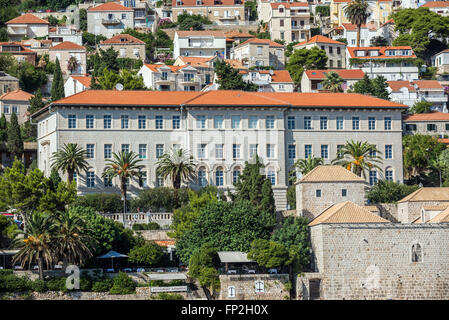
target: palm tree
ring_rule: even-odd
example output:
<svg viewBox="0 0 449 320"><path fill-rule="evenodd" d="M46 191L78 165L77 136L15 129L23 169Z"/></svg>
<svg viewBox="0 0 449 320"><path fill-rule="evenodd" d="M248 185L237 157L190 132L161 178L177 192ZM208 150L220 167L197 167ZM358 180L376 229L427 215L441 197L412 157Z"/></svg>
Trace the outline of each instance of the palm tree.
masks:
<svg viewBox="0 0 449 320"><path fill-rule="evenodd" d="M300 159L295 162L293 166L295 168L303 175L307 174L309 172L315 168L316 166L323 165L324 163L322 158L309 157L311 158L304 159Z"/></svg>
<svg viewBox="0 0 449 320"><path fill-rule="evenodd" d="M357 175L366 178L366 170L370 170L374 168L381 169L377 164L382 162L380 157L376 155L381 153L376 146L367 142L356 141L352 141L348 142L341 148L337 156L337 158L332 161L332 164L341 165L345 167Z"/></svg>
<svg viewBox="0 0 449 320"><path fill-rule="evenodd" d="M52 158L52 163L51 167L55 167L56 169L67 173L68 177L68 182L71 183L75 172L86 171L89 166L86 160L87 156L87 152L76 144L70 143L68 144L64 144L63 148L53 153Z"/></svg>
<svg viewBox="0 0 449 320"><path fill-rule="evenodd" d="M182 183L194 179L195 173L195 163L192 156L186 151L181 148L176 150L173 150L169 153L162 155L160 159L158 160L157 165L158 166L157 173L161 175L165 179L170 176L172 183L173 188L176 190L180 188Z"/></svg>
<svg viewBox="0 0 449 320"><path fill-rule="evenodd" d="M335 93L339 92L343 92L342 85L344 81L340 75L337 73L332 71L326 74L326 79L322 81L323 88L330 91Z"/></svg>
<svg viewBox="0 0 449 320"><path fill-rule="evenodd" d="M357 46L360 47L360 37L361 25L365 24L370 15L369 3L365 0L353 0L345 7L344 12L346 16L351 22L357 26Z"/></svg>
<svg viewBox="0 0 449 320"><path fill-rule="evenodd" d="M55 225L57 232L54 237L55 247L55 253L58 258L62 258L64 262L64 268L68 264L75 264L79 265L84 263L86 259L90 258L93 255L91 250L93 242L92 238L84 234L85 222L79 216L75 216L67 212L62 212L56 218Z"/></svg>
<svg viewBox="0 0 449 320"><path fill-rule="evenodd" d="M71 56L68 61L67 64L67 69L70 70L71 73L78 68L78 63L77 59L73 56Z"/></svg>
<svg viewBox="0 0 449 320"><path fill-rule="evenodd" d="M141 170L145 166L138 164L143 160L138 159L138 155L132 151L128 152L113 153L113 159L107 159L107 166L102 176L111 180L116 177L119 177L120 181L120 188L123 199L126 201L127 185L128 181L133 178L141 176Z"/></svg>
<svg viewBox="0 0 449 320"><path fill-rule="evenodd" d="M52 240L53 234L55 230L55 225L54 220L51 216L38 213L34 213L28 218L26 218L27 227L26 232L19 232L13 242L13 246L19 249L19 251L13 258L13 263L19 262L23 268L27 264L30 266L33 261L37 261L39 272L39 279L43 280L43 266L44 260L48 268L54 260L54 243Z"/></svg>

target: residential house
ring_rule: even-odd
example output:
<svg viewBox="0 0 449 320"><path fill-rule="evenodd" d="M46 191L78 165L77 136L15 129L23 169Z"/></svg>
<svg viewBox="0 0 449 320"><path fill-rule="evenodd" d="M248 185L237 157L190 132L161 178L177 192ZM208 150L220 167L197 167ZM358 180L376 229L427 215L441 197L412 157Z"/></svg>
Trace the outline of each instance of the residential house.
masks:
<svg viewBox="0 0 449 320"><path fill-rule="evenodd" d="M86 90L90 89L91 83L91 77L86 75L84 76L78 76L72 75L68 77L68 78L65 82L64 86L64 90L65 96L66 97L79 93Z"/></svg>
<svg viewBox="0 0 449 320"><path fill-rule="evenodd" d="M403 121L403 128L404 134L424 134L428 135L437 136L443 139L449 135L449 113L434 111L429 113L413 114L404 116Z"/></svg>
<svg viewBox="0 0 449 320"><path fill-rule="evenodd" d="M7 29L7 33L10 40L15 41L21 41L24 37L31 38L46 37L48 34L49 21L39 18L34 15L30 13L27 13L6 22Z"/></svg>
<svg viewBox="0 0 449 320"><path fill-rule="evenodd" d="M346 67L345 50L346 44L320 35L316 35L310 39L299 43L294 46L294 49L310 49L314 47L317 47L325 51L328 58L326 66L332 69L332 68L345 69Z"/></svg>
<svg viewBox="0 0 449 320"><path fill-rule="evenodd" d="M386 47L347 47L346 50L347 65L349 69L362 69L370 78L374 78L380 75L386 78L386 80L414 80L418 79L419 71L415 63L417 57L410 46L388 46Z"/></svg>
<svg viewBox="0 0 449 320"><path fill-rule="evenodd" d="M357 46L357 26L353 24L347 23L343 23L342 25L332 29L329 33L330 37L335 40L342 38L346 39L348 44L346 45L349 47L353 47ZM378 30L375 24L371 23L372 24L362 24L360 32L360 42L361 46L370 46L372 38L378 36L377 30Z"/></svg>
<svg viewBox="0 0 449 320"><path fill-rule="evenodd" d="M204 81L199 71L194 67L189 65L179 66L172 66L160 63L156 64L144 64L138 72L138 75L142 76L145 86L154 90L161 91L199 91L203 88Z"/></svg>
<svg viewBox="0 0 449 320"><path fill-rule="evenodd" d="M221 58L226 58L226 37L223 31L175 31L174 42L173 58L176 59L180 56L203 57L212 57L217 56Z"/></svg>
<svg viewBox="0 0 449 320"><path fill-rule="evenodd" d="M405 104L411 107L417 102L424 101L432 103L431 109L443 112L447 112L447 106L448 98L442 85L436 80L415 80L413 81L388 81L389 87L386 89L389 91L391 100L399 103Z"/></svg>
<svg viewBox="0 0 449 320"><path fill-rule="evenodd" d="M64 42L49 49L49 61L55 62L57 57L59 61L62 73L67 77L70 75L84 75L86 72L86 65L87 61L86 54L86 48L71 42ZM68 63L72 56L75 58L77 63L75 70L69 70L69 66Z"/></svg>
<svg viewBox="0 0 449 320"><path fill-rule="evenodd" d="M209 57L205 58L185 56L179 56L172 65L175 66L191 66L195 68L200 74L203 81L202 86L207 85L213 82L214 77L215 73L215 63L218 58L216 56L211 58Z"/></svg>
<svg viewBox="0 0 449 320"><path fill-rule="evenodd" d="M443 16L449 16L449 3L446 1L427 1L426 3L421 6L422 7L427 8L431 11Z"/></svg>
<svg viewBox="0 0 449 320"><path fill-rule="evenodd" d="M71 26L54 26L56 27L51 27L49 30L48 39L52 41L53 45L53 46L59 44L63 42L72 42L79 45L83 45L82 36L82 32L76 29L75 27Z"/></svg>
<svg viewBox="0 0 449 320"><path fill-rule="evenodd" d="M449 74L449 49L446 49L432 56L431 61L432 59L432 66L437 67L437 73L440 74Z"/></svg>
<svg viewBox="0 0 449 320"><path fill-rule="evenodd" d="M270 13L268 22L271 39L276 40L274 39L284 40L286 44L297 41L307 41L310 37L310 17L309 2L274 2L270 4Z"/></svg>
<svg viewBox="0 0 449 320"><path fill-rule="evenodd" d="M368 0L370 15L366 21L374 24L378 27L389 20L389 18L393 12L393 0ZM331 26L335 28L345 23L351 23L346 16L344 12L347 5L352 0L332 0L330 6L330 12Z"/></svg>
<svg viewBox="0 0 449 320"><path fill-rule="evenodd" d="M305 70L301 79L301 92L318 92L323 89L322 81L326 79L326 75L330 72L336 72L343 80L341 87L345 93L349 90L353 88L353 85L364 77L364 72L359 69L348 70L344 69L330 69L326 70Z"/></svg>
<svg viewBox="0 0 449 320"><path fill-rule="evenodd" d="M5 93L19 89L19 81L17 78L10 75L3 71L0 71L0 95L2 95Z"/></svg>
<svg viewBox="0 0 449 320"><path fill-rule="evenodd" d="M288 71L286 70L240 70L239 73L241 74L244 81L248 81L257 85L258 85L258 92L293 92L295 86L293 81Z"/></svg>
<svg viewBox="0 0 449 320"><path fill-rule="evenodd" d="M37 53L37 55L42 56L48 54L49 54L49 50L52 46L52 40L43 40L30 39L26 40L21 40L21 44L26 48L31 50Z"/></svg>
<svg viewBox="0 0 449 320"><path fill-rule="evenodd" d="M29 105L30 107L29 99L33 97L33 95L29 93L19 89L11 91L5 93L0 96L0 116L4 114L7 120L10 121L11 113L15 113L17 116L19 124L21 124L28 120L29 116L28 111Z"/></svg>
<svg viewBox="0 0 449 320"><path fill-rule="evenodd" d="M39 168L48 176L51 170L51 154L60 149L63 144L75 141L89 151L89 170L78 173L76 180L79 193L106 192L117 193L119 189L119 180L108 181L102 178L105 160L112 157L112 153L122 150L136 151L144 166L142 179L130 181L129 194L136 196L145 186L152 187L170 184L157 173L157 162L159 157L172 148L182 148L190 151L197 162L196 171L197 179L188 183L189 187L196 188L211 184L225 190L229 188L233 191L234 185L248 160L257 154L265 165L264 172L272 185L277 210L287 209L286 194L294 162L298 159L321 156L327 164L334 159L339 148L349 140L369 141L382 151L383 162L368 173L366 181L374 182L387 171L393 181L403 181L402 142L402 113L407 107L397 103L361 94L253 92L221 90L203 92L185 91L170 92L150 91L87 90L75 95L53 102L47 107L35 113L32 118L38 122L38 140Z"/></svg>
<svg viewBox="0 0 449 320"><path fill-rule="evenodd" d="M254 38L248 40L233 48L231 54L231 58L234 59L241 60L243 64L246 68L257 67L270 66L276 69L281 70L285 68L285 49L283 45L268 39L262 39Z"/></svg>
<svg viewBox="0 0 449 320"><path fill-rule="evenodd" d="M193 15L201 15L206 17L216 25L246 25L246 18L244 0L172 0L172 5L173 21L177 23L178 15L185 13Z"/></svg>
<svg viewBox="0 0 449 320"><path fill-rule="evenodd" d="M19 62L27 62L33 65L33 66L36 64L37 54L36 52L25 47L25 46L18 42L0 42L0 54L7 54L11 55Z"/></svg>
<svg viewBox="0 0 449 320"><path fill-rule="evenodd" d="M119 34L109 39L100 42L99 47L104 50L111 48L118 52L118 58L125 58L136 59L140 60L145 61L146 55L145 42L132 36L128 34Z"/></svg>
<svg viewBox="0 0 449 320"><path fill-rule="evenodd" d="M102 35L108 38L120 33L127 28L134 28L134 9L126 7L117 2L107 2L87 10L88 32L97 35Z"/></svg>
<svg viewBox="0 0 449 320"><path fill-rule="evenodd" d="M134 11L134 28L142 28L144 29L151 28L155 20L154 12L150 8L148 3L144 0L120 0L120 4L128 8L132 8Z"/></svg>

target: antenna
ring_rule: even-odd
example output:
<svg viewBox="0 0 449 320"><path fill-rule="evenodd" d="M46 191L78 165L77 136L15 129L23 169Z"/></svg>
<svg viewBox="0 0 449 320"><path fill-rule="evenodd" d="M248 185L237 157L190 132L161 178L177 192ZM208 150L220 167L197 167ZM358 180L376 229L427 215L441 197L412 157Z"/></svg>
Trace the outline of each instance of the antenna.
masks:
<svg viewBox="0 0 449 320"><path fill-rule="evenodd" d="M115 87L117 89L115 90L121 91L125 88L124 87L121 83L117 83Z"/></svg>

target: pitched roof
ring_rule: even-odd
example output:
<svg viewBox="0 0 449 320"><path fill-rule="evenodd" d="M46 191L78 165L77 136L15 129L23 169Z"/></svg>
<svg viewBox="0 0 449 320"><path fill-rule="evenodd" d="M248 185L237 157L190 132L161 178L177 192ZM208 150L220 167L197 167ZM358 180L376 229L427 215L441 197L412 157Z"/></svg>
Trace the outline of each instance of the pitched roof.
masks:
<svg viewBox="0 0 449 320"><path fill-rule="evenodd" d="M5 23L8 24L47 24L48 26L49 22L48 21L40 18L30 13L27 13L25 14L10 20Z"/></svg>
<svg viewBox="0 0 449 320"><path fill-rule="evenodd" d="M21 50L19 51L9 51L7 52L13 54L17 53L20 54L27 53L36 54L36 52L32 50L31 50L19 42L0 42L0 46L16 46L21 47ZM0 52L4 52L2 51L0 51Z"/></svg>
<svg viewBox="0 0 449 320"><path fill-rule="evenodd" d="M226 37L223 31L206 30L198 31L178 31L180 30L174 32L179 35L177 36L180 37L187 37L194 36L192 37L199 36L212 36L216 38L224 38Z"/></svg>
<svg viewBox="0 0 449 320"><path fill-rule="evenodd" d="M100 42L100 44L145 44L145 42L135 37L128 34L119 34L117 35L116 35L111 38Z"/></svg>
<svg viewBox="0 0 449 320"><path fill-rule="evenodd" d="M182 56L177 57L186 65L196 66L201 67L207 68L210 67L207 63L214 58L212 57L198 57Z"/></svg>
<svg viewBox="0 0 449 320"><path fill-rule="evenodd" d="M236 30L232 30L232 31L225 32L226 37L234 39L235 38L255 38L255 36L247 32L241 32Z"/></svg>
<svg viewBox="0 0 449 320"><path fill-rule="evenodd" d="M364 207L357 205L350 201L339 203L333 205L324 211L311 222L310 221L309 226L312 226L320 224L334 224L357 223L389 223L390 221L382 218L371 212Z"/></svg>
<svg viewBox="0 0 449 320"><path fill-rule="evenodd" d="M277 8L281 5L282 5L286 8L297 7L309 7L309 6L308 2L291 2L293 3L285 2L276 2L274 3L270 3L272 9L273 8Z"/></svg>
<svg viewBox="0 0 449 320"><path fill-rule="evenodd" d="M238 48L248 44L265 44L270 46L271 47L279 47L284 48L284 45L280 44L269 39L265 39L253 38L245 41L237 46L235 47Z"/></svg>
<svg viewBox="0 0 449 320"><path fill-rule="evenodd" d="M434 217L427 222L429 223L449 223L449 207L448 207Z"/></svg>
<svg viewBox="0 0 449 320"><path fill-rule="evenodd" d="M405 87L406 88L411 92L415 92L416 90L411 81L407 81L402 80L398 81L387 81L388 85L394 93L395 92L400 91L400 89Z"/></svg>
<svg viewBox="0 0 449 320"><path fill-rule="evenodd" d="M232 66L233 68L238 69L247 69L244 65L243 67L243 62L241 60L235 59L224 59L224 61Z"/></svg>
<svg viewBox="0 0 449 320"><path fill-rule="evenodd" d="M240 4L236 4L234 0L221 0L216 4L216 0L202 0L201 2L201 6L209 6L207 7L214 6L243 6L244 4L244 0L242 0ZM196 0L181 0L181 5L178 5L178 1L176 0L172 0L172 6L174 7L189 6L198 6Z"/></svg>
<svg viewBox="0 0 449 320"><path fill-rule="evenodd" d="M90 88L91 82L91 77L89 76L71 76L71 78L80 82L84 87L89 88Z"/></svg>
<svg viewBox="0 0 449 320"><path fill-rule="evenodd" d="M85 52L86 48L85 47L69 41L66 41L52 47L49 49L50 51L61 50L84 50Z"/></svg>
<svg viewBox="0 0 449 320"><path fill-rule="evenodd" d="M416 56L410 46L386 46L384 47L347 47L347 50L350 56L350 58L365 59L386 59L409 58L416 58ZM411 50L412 54L413 55L407 56L397 56L399 55L392 56L388 56L385 54L387 50ZM356 51L378 51L380 55L376 56L358 56L356 55Z"/></svg>
<svg viewBox="0 0 449 320"><path fill-rule="evenodd" d="M176 72L180 70L181 69L185 68L188 65L179 66L167 65L160 63L162 64L144 64L144 66L145 66L154 72L159 72L159 69L162 67L166 67L170 68L171 72Z"/></svg>
<svg viewBox="0 0 449 320"><path fill-rule="evenodd" d="M438 8L447 7L449 6L449 2L445 1L429 1L420 7L431 8Z"/></svg>
<svg viewBox="0 0 449 320"><path fill-rule="evenodd" d="M345 80L354 79L363 79L364 75L364 74L363 70L359 69L330 69L326 70L306 70L305 72L306 76L310 79L316 79L320 80L322 79L326 79L326 74L330 72L336 72L341 77Z"/></svg>
<svg viewBox="0 0 449 320"><path fill-rule="evenodd" d="M409 202L418 202L441 201L449 201L449 187L422 187L409 195L398 201L398 203Z"/></svg>
<svg viewBox="0 0 449 320"><path fill-rule="evenodd" d="M294 46L295 47L303 46L308 44L319 43L327 43L334 44L345 45L345 43L337 41L327 37L321 35L317 35L307 40L299 43Z"/></svg>
<svg viewBox="0 0 449 320"><path fill-rule="evenodd" d="M287 83L293 83L293 81L290 75L288 70L274 70L273 75L272 73L271 78L272 82Z"/></svg>
<svg viewBox="0 0 449 320"><path fill-rule="evenodd" d="M444 90L443 86L436 80L414 80L413 83L417 84L419 89L439 89Z"/></svg>
<svg viewBox="0 0 449 320"><path fill-rule="evenodd" d="M425 121L423 122L430 121L449 121L449 113L446 113L434 111L434 112L425 113L408 115L409 116L404 117L404 121Z"/></svg>
<svg viewBox="0 0 449 320"><path fill-rule="evenodd" d="M100 5L92 8L89 8L88 11L133 11L133 9L131 8L126 7L122 5L118 2L107 2L105 3Z"/></svg>
<svg viewBox="0 0 449 320"><path fill-rule="evenodd" d="M359 182L366 183L364 178L358 176L345 168L341 166L331 165L319 165L313 169L299 180L298 183L309 182Z"/></svg>
<svg viewBox="0 0 449 320"><path fill-rule="evenodd" d="M34 95L19 89L18 89L14 91L7 92L0 96L0 100L6 100L23 101L27 101L34 96Z"/></svg>

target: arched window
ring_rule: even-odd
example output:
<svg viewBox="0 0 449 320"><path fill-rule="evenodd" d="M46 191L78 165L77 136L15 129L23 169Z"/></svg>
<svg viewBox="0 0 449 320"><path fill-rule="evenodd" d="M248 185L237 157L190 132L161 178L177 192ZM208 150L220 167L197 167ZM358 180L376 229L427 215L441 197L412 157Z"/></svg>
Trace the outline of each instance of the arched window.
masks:
<svg viewBox="0 0 449 320"><path fill-rule="evenodd" d="M275 185L276 183L276 174L273 168L269 168L267 173L267 177L270 181L272 185Z"/></svg>
<svg viewBox="0 0 449 320"><path fill-rule="evenodd" d="M420 244L419 243L415 243L412 245L411 252L411 258L412 262L422 262L422 248Z"/></svg>
<svg viewBox="0 0 449 320"><path fill-rule="evenodd" d="M207 185L206 171L204 167L201 167L198 171L198 182L199 186L203 187Z"/></svg>
<svg viewBox="0 0 449 320"><path fill-rule="evenodd" d="M238 167L236 167L233 171L232 173L233 177L233 184L237 183L239 179L239 177L241 173L241 169Z"/></svg>
<svg viewBox="0 0 449 320"><path fill-rule="evenodd" d="M216 186L223 186L224 184L224 174L223 169L222 167L218 167L216 170L215 175L215 182Z"/></svg>

